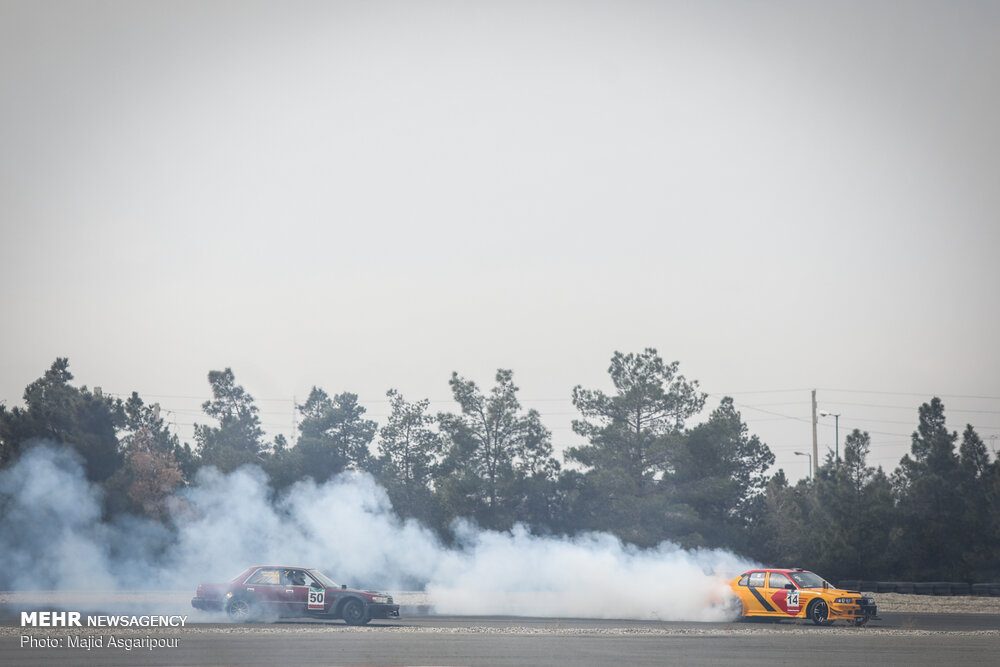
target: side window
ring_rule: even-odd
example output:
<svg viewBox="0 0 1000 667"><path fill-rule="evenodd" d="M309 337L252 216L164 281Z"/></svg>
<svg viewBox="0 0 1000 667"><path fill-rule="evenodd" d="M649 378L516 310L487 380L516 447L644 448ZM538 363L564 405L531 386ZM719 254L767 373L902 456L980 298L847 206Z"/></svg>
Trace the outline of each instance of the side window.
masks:
<svg viewBox="0 0 1000 667"><path fill-rule="evenodd" d="M260 569L247 582L247 584L272 584L276 585L280 583L280 578L279 571L275 569Z"/></svg>
<svg viewBox="0 0 1000 667"><path fill-rule="evenodd" d="M744 586L744 587L748 586L749 573L742 575L738 585L740 586Z"/></svg>
<svg viewBox="0 0 1000 667"><path fill-rule="evenodd" d="M749 574L749 587L764 587L765 583L765 572L754 572Z"/></svg>
<svg viewBox="0 0 1000 667"><path fill-rule="evenodd" d="M292 586L306 586L306 576L304 572L300 570L284 570L281 577L283 585Z"/></svg>
<svg viewBox="0 0 1000 667"><path fill-rule="evenodd" d="M775 589L783 589L793 583L791 581L785 574L772 572L770 574L769 587Z"/></svg>

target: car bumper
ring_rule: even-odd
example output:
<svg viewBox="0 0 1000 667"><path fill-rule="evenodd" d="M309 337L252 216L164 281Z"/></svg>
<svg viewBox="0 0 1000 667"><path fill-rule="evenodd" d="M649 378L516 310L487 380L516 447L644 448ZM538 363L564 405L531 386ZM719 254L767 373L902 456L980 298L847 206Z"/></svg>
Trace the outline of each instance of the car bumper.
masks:
<svg viewBox="0 0 1000 667"><path fill-rule="evenodd" d="M877 619L877 606L873 604L869 605L860 605L830 604L829 620L852 620L868 618L869 619Z"/></svg>
<svg viewBox="0 0 1000 667"><path fill-rule="evenodd" d="M868 605L862 605L856 613L856 617L866 617L870 619L878 619L877 612L877 605L873 604Z"/></svg>
<svg viewBox="0 0 1000 667"><path fill-rule="evenodd" d="M224 608L221 600L208 599L204 598L196 598L191 599L191 606L199 610L212 611L220 611Z"/></svg>
<svg viewBox="0 0 1000 667"><path fill-rule="evenodd" d="M368 617L374 619L399 618L399 604L370 604L368 607Z"/></svg>

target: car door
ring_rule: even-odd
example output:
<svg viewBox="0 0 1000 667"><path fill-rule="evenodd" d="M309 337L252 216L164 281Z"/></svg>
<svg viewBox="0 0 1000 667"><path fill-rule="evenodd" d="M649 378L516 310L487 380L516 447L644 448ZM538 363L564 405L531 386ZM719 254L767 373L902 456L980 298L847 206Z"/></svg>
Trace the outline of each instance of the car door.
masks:
<svg viewBox="0 0 1000 667"><path fill-rule="evenodd" d="M773 604L776 616L794 617L800 615L801 609L799 591L797 587L788 576L781 572L769 572L765 595Z"/></svg>
<svg viewBox="0 0 1000 667"><path fill-rule="evenodd" d="M282 573L284 616L305 616L310 613L323 612L325 599L325 589L312 577L305 570L295 569L287 569Z"/></svg>
<svg viewBox="0 0 1000 667"><path fill-rule="evenodd" d="M285 597L281 583L281 574L278 568L261 568L248 579L243 587L246 592L267 614L280 614L284 607Z"/></svg>
<svg viewBox="0 0 1000 667"><path fill-rule="evenodd" d="M766 581L767 572L763 571L756 571L748 573L747 581L747 589L750 595L743 598L744 608L753 615L757 615L770 616L775 615L775 607L769 600L767 596Z"/></svg>

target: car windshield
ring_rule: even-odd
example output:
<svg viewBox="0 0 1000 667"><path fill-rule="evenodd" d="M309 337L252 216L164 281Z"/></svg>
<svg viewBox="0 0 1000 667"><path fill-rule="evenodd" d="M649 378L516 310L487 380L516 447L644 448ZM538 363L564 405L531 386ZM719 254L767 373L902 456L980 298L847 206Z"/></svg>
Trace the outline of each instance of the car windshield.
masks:
<svg viewBox="0 0 1000 667"><path fill-rule="evenodd" d="M339 588L339 585L327 576L321 572L317 570L309 570L309 573L314 577L327 588Z"/></svg>
<svg viewBox="0 0 1000 667"><path fill-rule="evenodd" d="M800 588L823 588L824 584L828 586L830 585L817 575L808 571L802 571L798 572L790 572L789 575Z"/></svg>

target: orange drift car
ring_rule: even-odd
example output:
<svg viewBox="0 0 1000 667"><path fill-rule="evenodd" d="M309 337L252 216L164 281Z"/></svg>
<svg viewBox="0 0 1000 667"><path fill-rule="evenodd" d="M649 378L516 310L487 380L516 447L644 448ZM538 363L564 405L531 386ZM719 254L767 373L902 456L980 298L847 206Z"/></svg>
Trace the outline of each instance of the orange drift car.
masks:
<svg viewBox="0 0 1000 667"><path fill-rule="evenodd" d="M749 571L730 581L730 585L739 600L743 617L794 618L808 618L818 625L829 625L838 620L843 620L858 626L864 625L870 620L877 619L877 609L874 599L859 592L837 589L816 574L799 569L761 569Z"/></svg>

